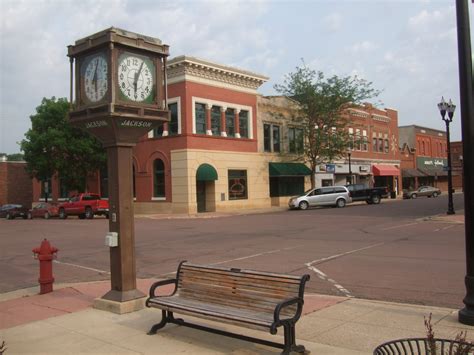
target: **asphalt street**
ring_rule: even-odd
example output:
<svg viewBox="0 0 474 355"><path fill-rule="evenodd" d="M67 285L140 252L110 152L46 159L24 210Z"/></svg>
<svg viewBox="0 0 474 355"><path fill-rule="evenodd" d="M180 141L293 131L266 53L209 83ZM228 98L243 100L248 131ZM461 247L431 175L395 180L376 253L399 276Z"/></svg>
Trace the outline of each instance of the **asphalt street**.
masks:
<svg viewBox="0 0 474 355"><path fill-rule="evenodd" d="M317 208L304 211L291 211L210 218L137 218L135 222L137 273L139 278L168 277L175 271L179 261L184 260L200 263L299 274L307 273L311 275L309 290L316 293L460 308L465 294L464 283L465 270L464 225L445 223L431 220L427 217L447 213L447 195L432 199L384 201L379 205L354 204L342 209L332 208ZM102 280L109 278L109 250L104 245L105 234L108 230L108 221L104 219L84 220L70 218L66 220L0 220L0 294L37 285L38 261L34 259L31 250L39 245L44 237L60 250L54 265L56 283ZM455 210L463 209L463 194L455 194Z"/></svg>

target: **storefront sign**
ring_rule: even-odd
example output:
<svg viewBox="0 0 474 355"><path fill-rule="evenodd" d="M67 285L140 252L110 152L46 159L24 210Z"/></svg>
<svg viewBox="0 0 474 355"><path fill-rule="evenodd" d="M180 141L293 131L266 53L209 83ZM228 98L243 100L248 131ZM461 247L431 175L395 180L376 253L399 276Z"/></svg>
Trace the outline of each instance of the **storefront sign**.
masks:
<svg viewBox="0 0 474 355"><path fill-rule="evenodd" d="M121 121L120 126L125 127L130 127L147 128L151 128L152 126L152 122L136 120L123 120L125 121Z"/></svg>
<svg viewBox="0 0 474 355"><path fill-rule="evenodd" d="M447 159L441 158L428 158L418 157L417 160L417 167L422 169L441 170L442 170L444 166L447 166Z"/></svg>

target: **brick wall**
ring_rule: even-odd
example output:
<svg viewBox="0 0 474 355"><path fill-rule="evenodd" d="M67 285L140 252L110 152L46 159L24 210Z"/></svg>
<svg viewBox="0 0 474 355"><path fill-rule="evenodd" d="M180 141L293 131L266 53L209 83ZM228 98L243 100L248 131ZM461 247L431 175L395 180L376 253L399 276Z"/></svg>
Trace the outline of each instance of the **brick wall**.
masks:
<svg viewBox="0 0 474 355"><path fill-rule="evenodd" d="M6 204L7 202L7 165L9 165L5 162L0 162L0 205Z"/></svg>
<svg viewBox="0 0 474 355"><path fill-rule="evenodd" d="M21 204L27 207L31 207L32 203L32 180L27 173L25 169L27 164L23 162L2 162L0 165L0 204Z"/></svg>

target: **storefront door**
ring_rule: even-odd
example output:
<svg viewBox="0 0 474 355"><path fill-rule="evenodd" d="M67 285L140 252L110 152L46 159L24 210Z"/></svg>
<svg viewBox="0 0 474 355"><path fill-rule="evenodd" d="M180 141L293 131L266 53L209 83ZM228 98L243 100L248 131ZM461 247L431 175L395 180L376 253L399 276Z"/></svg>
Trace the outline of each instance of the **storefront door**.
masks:
<svg viewBox="0 0 474 355"><path fill-rule="evenodd" d="M206 181L196 181L197 204L197 209L198 213L202 212L206 212Z"/></svg>

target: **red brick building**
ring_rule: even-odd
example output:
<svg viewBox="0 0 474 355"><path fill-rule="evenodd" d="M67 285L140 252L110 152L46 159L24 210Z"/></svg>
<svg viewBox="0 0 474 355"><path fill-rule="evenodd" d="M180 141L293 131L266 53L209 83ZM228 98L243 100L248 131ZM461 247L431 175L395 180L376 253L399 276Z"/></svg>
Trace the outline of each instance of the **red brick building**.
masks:
<svg viewBox="0 0 474 355"><path fill-rule="evenodd" d="M447 145L446 134L444 131L413 125L399 127L400 141L400 149L402 165L403 189L414 189L422 185L434 186L439 188L444 191L447 191L447 172L445 168L447 165Z"/></svg>
<svg viewBox="0 0 474 355"><path fill-rule="evenodd" d="M302 131L294 123L285 119L296 104L287 98L259 96L257 90L268 78L258 74L183 55L170 60L168 64L168 105L172 119L144 136L135 147L133 157L135 213L187 213L269 207L273 205L287 204L288 196L302 192L310 186L310 171L304 164L296 162ZM368 103L359 108L349 111L350 119L349 132L354 138L351 167L354 182L365 182L373 186L387 186L396 193L401 193L400 159L398 147L398 112L391 109L377 109ZM328 163L316 173L316 186L327 184L345 184L349 169L348 156L337 161ZM87 184L87 191L107 196L107 177L105 172L90 175ZM53 199L66 198L70 193L56 175L48 184L49 197ZM35 182L33 200L37 201L45 195L45 186ZM275 112L281 113L277 118Z"/></svg>
<svg viewBox="0 0 474 355"><path fill-rule="evenodd" d="M464 182L463 179L463 151L462 140L457 142L451 142L451 153L452 175L452 184L453 188L457 191L463 191Z"/></svg>
<svg viewBox="0 0 474 355"><path fill-rule="evenodd" d="M0 162L0 205L7 204L20 204L31 208L33 195L32 192L32 181L25 169L26 165L26 162L8 161L3 158Z"/></svg>
<svg viewBox="0 0 474 355"><path fill-rule="evenodd" d="M322 165L317 171L317 186L322 186L332 183L336 185L344 185L352 179L352 183L364 183L370 186L385 186L397 195L401 193L400 156L398 146L398 111L389 108L383 109L377 108L370 104L365 104L361 107L348 110L349 119L348 130L354 141L352 148L348 150L347 156L337 161Z"/></svg>

